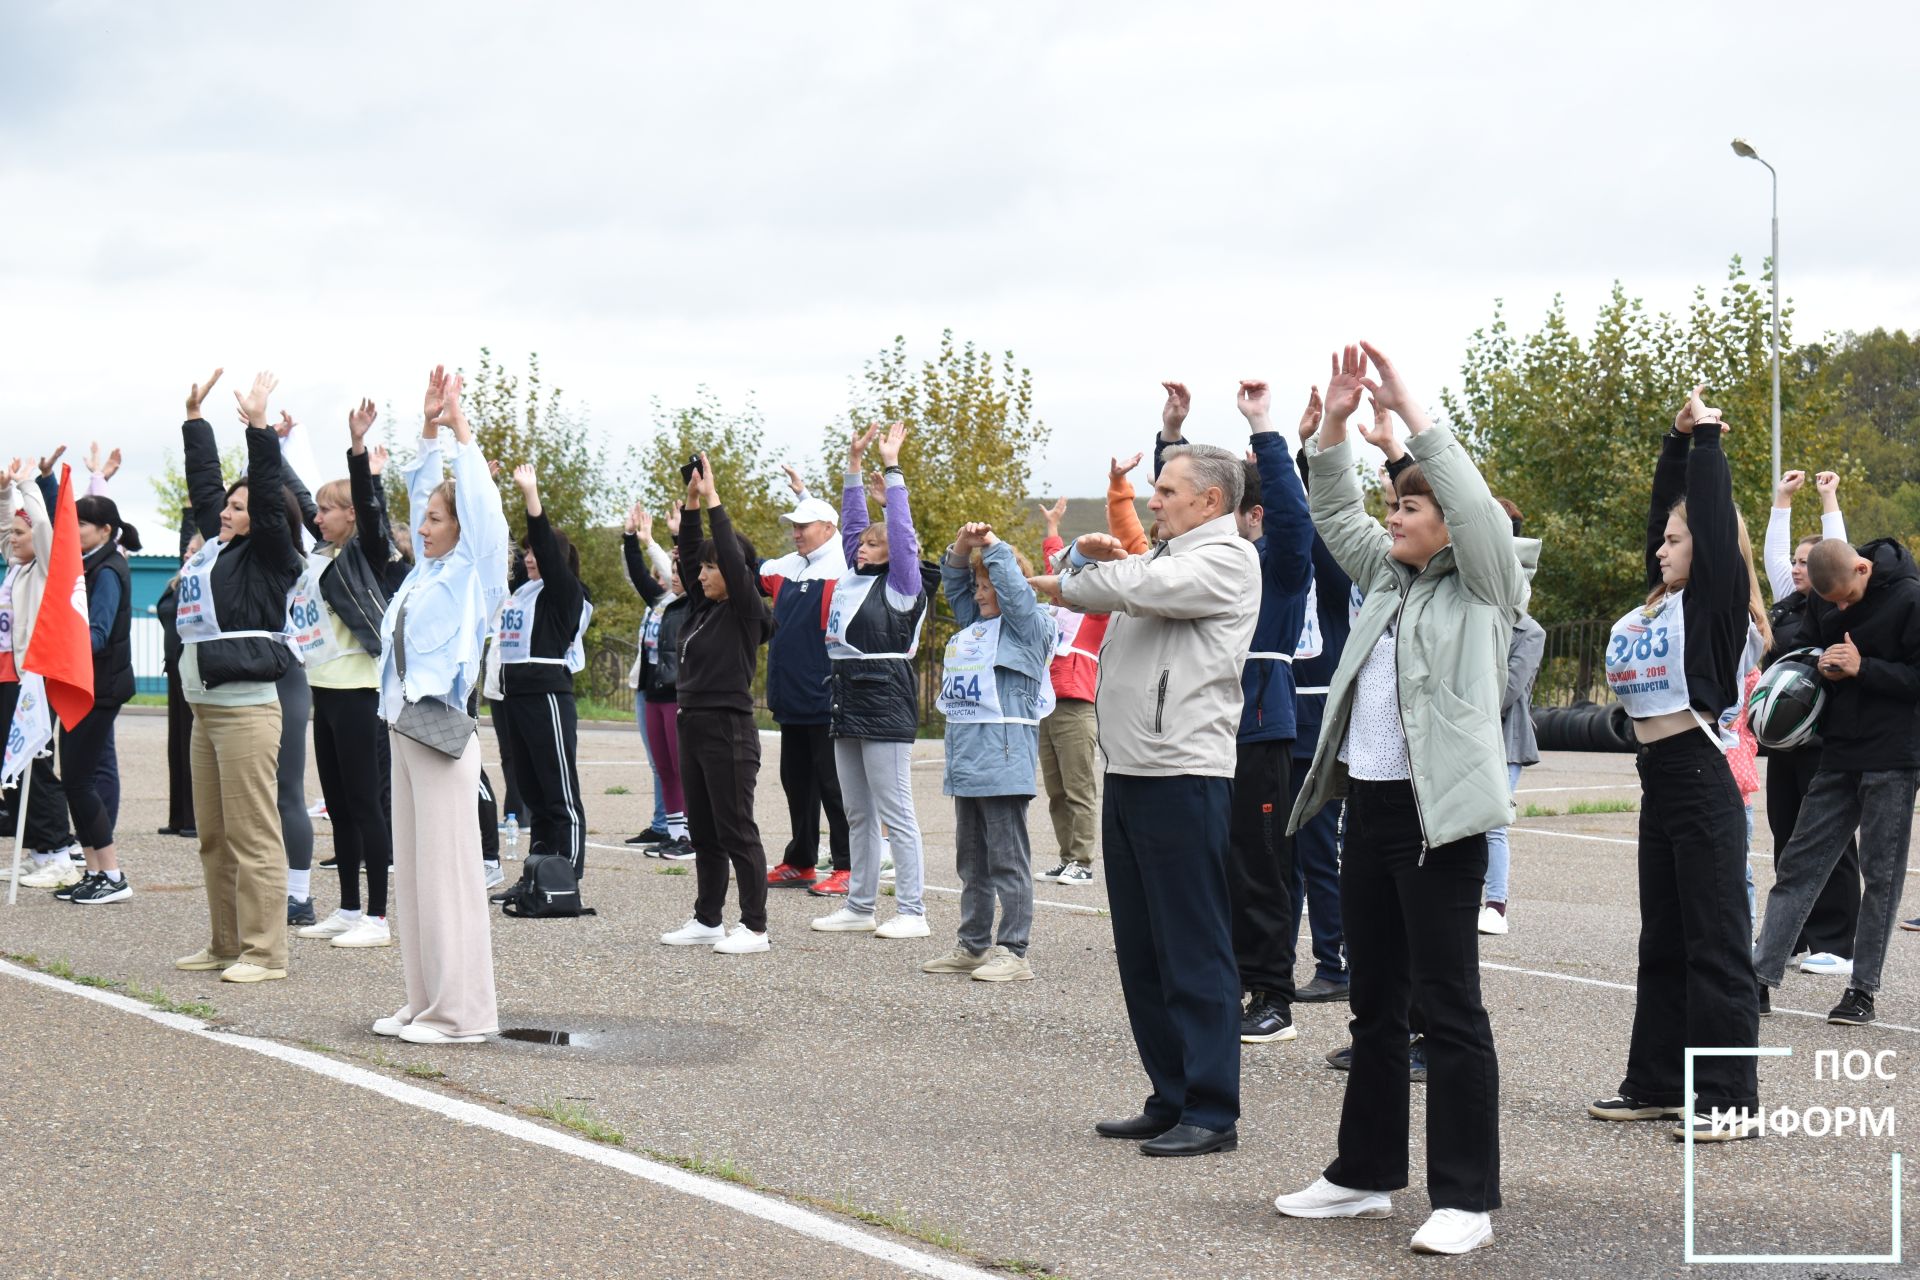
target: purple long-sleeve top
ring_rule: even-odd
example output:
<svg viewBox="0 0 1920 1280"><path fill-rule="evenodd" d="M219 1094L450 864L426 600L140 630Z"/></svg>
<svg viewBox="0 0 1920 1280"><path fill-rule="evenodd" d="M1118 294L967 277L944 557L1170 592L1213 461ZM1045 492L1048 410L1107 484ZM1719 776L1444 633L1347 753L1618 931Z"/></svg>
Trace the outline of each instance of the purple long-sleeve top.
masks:
<svg viewBox="0 0 1920 1280"><path fill-rule="evenodd" d="M921 593L923 585L919 562L919 547L912 519L907 487L903 475L895 471L885 474L886 499L884 504L889 552L887 579L890 602L897 608L909 608ZM863 474L856 471L847 473L844 483L840 526L846 558L850 567L855 566L860 537L870 523Z"/></svg>

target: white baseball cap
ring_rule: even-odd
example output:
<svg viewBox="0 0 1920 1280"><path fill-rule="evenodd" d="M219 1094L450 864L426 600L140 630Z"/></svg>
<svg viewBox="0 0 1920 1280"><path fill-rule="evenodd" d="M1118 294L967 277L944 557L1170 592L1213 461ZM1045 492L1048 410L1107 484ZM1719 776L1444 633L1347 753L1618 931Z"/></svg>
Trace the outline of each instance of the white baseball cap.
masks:
<svg viewBox="0 0 1920 1280"><path fill-rule="evenodd" d="M783 513L779 518L783 523L791 525L824 521L837 527L838 513L830 504L820 498L808 497L802 499L791 512Z"/></svg>

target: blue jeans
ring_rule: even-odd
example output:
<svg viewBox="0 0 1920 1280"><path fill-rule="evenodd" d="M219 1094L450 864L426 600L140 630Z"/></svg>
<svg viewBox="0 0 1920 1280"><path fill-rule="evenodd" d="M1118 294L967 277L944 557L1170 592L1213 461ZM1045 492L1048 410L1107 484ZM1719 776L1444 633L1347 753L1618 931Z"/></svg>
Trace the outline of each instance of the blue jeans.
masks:
<svg viewBox="0 0 1920 1280"><path fill-rule="evenodd" d="M646 716L646 703L643 696L636 690L635 712L651 774L655 803L650 826L653 830L663 831L667 830L667 817L662 780L659 771L653 764L656 755L655 746L647 731Z"/></svg>
<svg viewBox="0 0 1920 1280"><path fill-rule="evenodd" d="M1506 903L1508 899L1510 856L1507 828L1502 827L1487 832L1488 863L1484 887L1484 898L1487 903ZM1509 763L1507 767L1509 780L1509 795L1513 796L1522 772L1522 765Z"/></svg>

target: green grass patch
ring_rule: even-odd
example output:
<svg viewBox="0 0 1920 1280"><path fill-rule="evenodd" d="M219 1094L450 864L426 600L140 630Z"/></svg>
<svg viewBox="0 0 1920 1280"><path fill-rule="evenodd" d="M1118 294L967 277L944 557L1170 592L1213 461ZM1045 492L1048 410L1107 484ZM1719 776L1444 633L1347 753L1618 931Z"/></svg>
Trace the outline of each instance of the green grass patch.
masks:
<svg viewBox="0 0 1920 1280"><path fill-rule="evenodd" d="M1637 812L1637 803L1631 799L1614 799L1582 800L1573 802L1568 809L1569 815L1582 815Z"/></svg>
<svg viewBox="0 0 1920 1280"><path fill-rule="evenodd" d="M624 785L616 784L606 788L604 794L609 795L626 795L631 794L630 789Z"/></svg>
<svg viewBox="0 0 1920 1280"><path fill-rule="evenodd" d="M305 1039L296 1042L297 1046L313 1052L328 1054L338 1054L340 1050L322 1043Z"/></svg>
<svg viewBox="0 0 1920 1280"><path fill-rule="evenodd" d="M993 1269L1024 1277L1045 1278L1045 1280L1071 1280L1065 1273L1054 1270L1046 1264L1026 1259L1009 1258L995 1261L991 1265Z"/></svg>
<svg viewBox="0 0 1920 1280"><path fill-rule="evenodd" d="M1551 807L1530 803L1522 808L1519 815L1521 819L1547 818L1560 816L1560 810Z"/></svg>
<svg viewBox="0 0 1920 1280"><path fill-rule="evenodd" d="M527 1108L530 1114L546 1119L578 1132L594 1141L615 1146L624 1146L625 1139L622 1133L603 1122L581 1103L565 1099L556 1099L546 1104Z"/></svg>
<svg viewBox="0 0 1920 1280"><path fill-rule="evenodd" d="M131 705L154 707L164 707L168 705L168 699L165 694L143 693L136 693L131 700Z"/></svg>
<svg viewBox="0 0 1920 1280"><path fill-rule="evenodd" d="M158 988L146 989L123 980L76 972L68 961L61 959L42 961L37 955L5 952L0 954L9 960L69 982L94 989L118 991L164 1012L175 1013L202 1019L212 1019L216 1014L215 1006L202 999L177 1001Z"/></svg>
<svg viewBox="0 0 1920 1280"><path fill-rule="evenodd" d="M683 876L690 874L685 866L673 865L675 866L664 866L656 869L656 874L667 876Z"/></svg>
<svg viewBox="0 0 1920 1280"><path fill-rule="evenodd" d="M889 1213L883 1213L863 1206L854 1201L850 1192L844 1191L828 1204L839 1212L871 1225L880 1226L940 1248L955 1252L970 1252L960 1235L945 1227L916 1217L898 1205Z"/></svg>
<svg viewBox="0 0 1920 1280"><path fill-rule="evenodd" d="M410 1063L405 1068L405 1074L412 1077L424 1079L437 1079L444 1078L445 1073L432 1065L424 1063Z"/></svg>
<svg viewBox="0 0 1920 1280"><path fill-rule="evenodd" d="M716 1158L703 1155L686 1156L648 1148L643 1153L651 1158L700 1175L728 1181L753 1188L760 1188L762 1184L731 1158L726 1156Z"/></svg>

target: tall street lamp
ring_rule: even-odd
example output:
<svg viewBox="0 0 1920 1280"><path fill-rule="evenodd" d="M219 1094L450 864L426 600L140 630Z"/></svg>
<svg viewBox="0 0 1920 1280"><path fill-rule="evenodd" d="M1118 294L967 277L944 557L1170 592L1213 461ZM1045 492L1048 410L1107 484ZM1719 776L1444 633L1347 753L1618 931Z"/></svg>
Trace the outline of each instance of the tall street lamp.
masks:
<svg viewBox="0 0 1920 1280"><path fill-rule="evenodd" d="M1772 178L1772 248L1771 261L1772 299L1772 408L1771 431L1773 481L1777 487L1781 474L1780 352L1781 348L1780 259L1777 171L1744 138L1735 138L1730 145L1737 156L1755 160L1767 167Z"/></svg>

